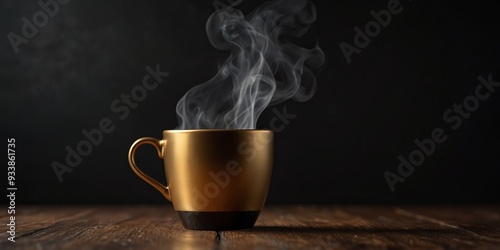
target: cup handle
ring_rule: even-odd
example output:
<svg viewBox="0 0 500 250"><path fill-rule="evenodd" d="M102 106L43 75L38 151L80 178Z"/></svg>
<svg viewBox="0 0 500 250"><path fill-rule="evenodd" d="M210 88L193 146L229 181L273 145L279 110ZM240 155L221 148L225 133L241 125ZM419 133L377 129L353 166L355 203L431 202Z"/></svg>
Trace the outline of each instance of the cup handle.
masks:
<svg viewBox="0 0 500 250"><path fill-rule="evenodd" d="M152 145L156 148L159 158L164 159L164 148L166 145L166 140L160 140L155 138L149 137L144 137L135 141L131 146L129 151L128 156L129 163L133 171L142 179L158 190L158 191L164 195L167 200L171 201L171 197L169 187L162 184L142 171L137 165L135 161L135 154L137 149L142 145L148 144Z"/></svg>

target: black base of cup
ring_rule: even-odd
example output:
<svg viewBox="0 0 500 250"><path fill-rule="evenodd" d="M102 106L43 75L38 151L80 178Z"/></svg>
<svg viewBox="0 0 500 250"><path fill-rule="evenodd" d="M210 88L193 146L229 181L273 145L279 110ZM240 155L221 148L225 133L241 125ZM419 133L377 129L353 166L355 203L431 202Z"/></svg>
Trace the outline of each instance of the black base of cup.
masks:
<svg viewBox="0 0 500 250"><path fill-rule="evenodd" d="M228 230L249 229L253 227L261 211L235 211L213 212L203 212L181 211L176 211L183 225L186 229L195 230L206 230L223 231Z"/></svg>

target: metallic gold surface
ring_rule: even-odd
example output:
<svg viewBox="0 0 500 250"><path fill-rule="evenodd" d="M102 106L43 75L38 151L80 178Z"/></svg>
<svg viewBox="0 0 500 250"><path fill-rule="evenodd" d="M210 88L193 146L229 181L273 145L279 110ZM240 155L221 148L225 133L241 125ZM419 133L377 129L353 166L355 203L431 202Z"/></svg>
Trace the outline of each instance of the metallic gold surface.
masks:
<svg viewBox="0 0 500 250"><path fill-rule="evenodd" d="M155 138L149 137L145 137L137 140L133 143L129 151L128 156L129 163L133 171L142 179L154 187L159 191L171 202L171 199L168 186L165 186L160 183L145 173L136 165L135 160L135 153L138 147L145 144L149 144L153 145L156 149L160 158L163 158L164 142L166 141L159 140Z"/></svg>
<svg viewBox="0 0 500 250"><path fill-rule="evenodd" d="M167 199L172 201L176 211L195 211L204 212L227 211L260 211L265 203L272 173L273 151L273 133L269 130L235 130L213 129L201 129L197 130L164 130L162 140L151 138L142 138L133 143L129 152L129 163L136 174L161 192ZM168 187L161 184L140 170L135 163L134 154L137 148L144 144L151 144L156 147L159 156L164 159L164 164Z"/></svg>

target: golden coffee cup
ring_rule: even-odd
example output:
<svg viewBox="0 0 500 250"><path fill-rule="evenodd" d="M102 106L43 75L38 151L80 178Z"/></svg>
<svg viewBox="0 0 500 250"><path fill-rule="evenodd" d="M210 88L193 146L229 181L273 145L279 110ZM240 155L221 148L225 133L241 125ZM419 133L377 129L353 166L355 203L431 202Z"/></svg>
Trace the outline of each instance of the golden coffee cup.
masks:
<svg viewBox="0 0 500 250"><path fill-rule="evenodd" d="M197 129L193 130L163 130L163 139L148 137L140 138L133 143L128 153L128 157L131 168L138 176L161 192L167 200L171 201L184 227L188 229L201 230L224 230L247 229L253 227L264 205L268 191L272 172L273 152L273 132L269 130L254 130ZM163 159L167 185L162 184L145 173L137 166L134 155L139 146L149 143L156 148L159 157Z"/></svg>

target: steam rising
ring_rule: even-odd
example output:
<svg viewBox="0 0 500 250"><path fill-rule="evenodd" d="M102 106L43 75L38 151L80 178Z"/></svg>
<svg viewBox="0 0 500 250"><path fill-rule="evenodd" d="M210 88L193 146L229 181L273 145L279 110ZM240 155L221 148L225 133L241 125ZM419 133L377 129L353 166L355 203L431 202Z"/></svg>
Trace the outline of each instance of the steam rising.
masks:
<svg viewBox="0 0 500 250"><path fill-rule="evenodd" d="M301 37L316 19L316 11L314 5L305 1L271 1L262 5L246 18L239 10L228 7L217 11L210 16L206 25L206 30L209 41L217 49L231 51L230 55L220 67L217 74L210 80L189 90L179 101L176 108L179 121L179 129L215 128L224 129L255 129L258 117L268 105L276 104L292 98L298 101L305 101L311 98L316 90L316 80L310 69L321 65L324 61L323 51L317 47L310 49L303 48L286 41L287 37Z"/></svg>

